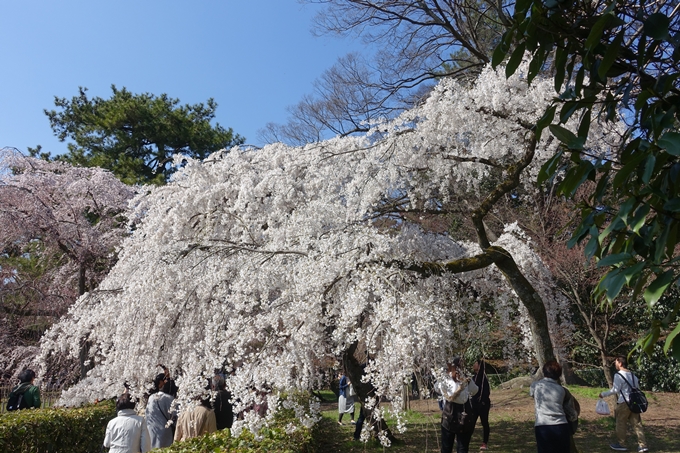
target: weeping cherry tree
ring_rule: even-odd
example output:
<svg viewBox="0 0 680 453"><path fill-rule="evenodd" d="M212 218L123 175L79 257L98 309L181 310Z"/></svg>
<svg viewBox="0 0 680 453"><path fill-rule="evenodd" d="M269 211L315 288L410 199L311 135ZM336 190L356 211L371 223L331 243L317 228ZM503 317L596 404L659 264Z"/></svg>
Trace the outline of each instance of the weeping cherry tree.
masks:
<svg viewBox="0 0 680 453"><path fill-rule="evenodd" d="M116 394L126 380L140 396L160 362L177 371L181 401L204 392L205 380L218 367L233 371L228 383L240 412L267 394L270 411L264 419L247 410L235 430L261 428L278 408L277 395L280 390L313 390L323 385L323 367L341 362L362 401L371 409L377 426L388 410L394 412L400 430L401 387L418 365L437 372L452 353L463 350L460 333L488 335L466 320L483 311L483 304L493 304L498 331L523 336L506 354L542 363L557 356L571 329L566 300L555 290L550 273L532 249L531 241L514 223L492 236L483 223L501 197L521 196L518 188L531 191L541 165L554 154L559 143L546 133L536 136L534 127L554 92L551 81L535 81L529 87L520 72L506 81L502 68L497 72L487 68L472 87L443 79L424 103L393 120L372 122L366 135L340 137L301 147L273 144L261 149L234 149L213 154L203 161L184 159L172 183L135 198L131 219L140 223L121 248L119 261L97 290L82 296L67 317L43 338L42 359L57 351L76 353L82 337L91 342L93 367L86 378L62 395L63 404L74 404ZM425 216L447 217L454 214L468 216L475 227L475 240L454 240L448 233L422 227ZM588 143L593 153L606 153L617 131L593 125ZM311 412L295 407L302 422L312 424L317 418L313 403ZM376 405L380 396L388 397L393 405ZM386 431L378 431L382 442L389 443Z"/></svg>

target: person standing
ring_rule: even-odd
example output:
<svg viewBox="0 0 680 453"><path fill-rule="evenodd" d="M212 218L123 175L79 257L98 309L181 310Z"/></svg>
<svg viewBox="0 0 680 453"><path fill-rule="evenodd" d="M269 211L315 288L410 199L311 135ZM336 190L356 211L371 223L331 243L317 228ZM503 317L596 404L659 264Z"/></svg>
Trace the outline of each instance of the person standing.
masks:
<svg viewBox="0 0 680 453"><path fill-rule="evenodd" d="M151 450L151 445L150 438L146 423L144 418L136 414L134 409L136 404L131 399L130 395L126 392L121 395L116 402L117 416L108 422L103 446L110 449L108 453L145 453Z"/></svg>
<svg viewBox="0 0 680 453"><path fill-rule="evenodd" d="M182 441L217 431L215 412L211 409L210 400L211 399L207 398L200 401L200 404L191 409L184 410L180 415L177 422L177 426L174 437L174 441Z"/></svg>
<svg viewBox="0 0 680 453"><path fill-rule="evenodd" d="M529 393L535 400L535 434L538 453L569 453L571 445L571 429L568 420L578 417L575 413L566 414L565 407L569 407L570 411L575 411L573 405L565 406L565 402L567 395L566 389L560 384L559 380L562 374L562 368L554 359L545 363L543 367L543 378L531 384Z"/></svg>
<svg viewBox="0 0 680 453"><path fill-rule="evenodd" d="M438 389L445 402L442 414L442 430L441 453L452 453L455 439L457 453L468 453L470 441L474 430L475 419L474 414L468 414L473 419L470 427L460 427L456 425L460 413L472 410L471 404L467 404L470 397L476 394L479 389L473 380L464 376L464 363L462 358L456 356L447 365L448 378L438 384Z"/></svg>
<svg viewBox="0 0 680 453"><path fill-rule="evenodd" d="M490 386L485 371L485 360L479 359L473 364L474 377L474 381L479 390L477 394L473 396L471 400L476 416L480 419L483 429L483 441L480 450L485 451L489 440L490 431L489 418L489 414L491 405L490 398Z"/></svg>
<svg viewBox="0 0 680 453"><path fill-rule="evenodd" d="M212 406L216 419L216 424L217 430L221 430L226 429L230 430L233 424L233 407L230 401L231 400L231 396L230 392L226 390L226 383L224 377L217 375L212 379L212 388L215 393L215 397Z"/></svg>
<svg viewBox="0 0 680 453"><path fill-rule="evenodd" d="M152 449L168 447L173 443L173 432L172 425L174 422L174 412L171 407L174 397L169 394L172 390L172 382L168 373L159 373L154 380L154 393L150 395L148 400L145 414L147 419L147 425L150 436Z"/></svg>
<svg viewBox="0 0 680 453"><path fill-rule="evenodd" d="M355 407L354 406L354 397L350 381L343 373L339 373L339 388L338 411L339 414L338 419L338 424L342 425L342 418L345 413L349 413L351 418L350 423L354 424Z"/></svg>
<svg viewBox="0 0 680 453"><path fill-rule="evenodd" d="M639 380L627 367L627 358L624 356L620 356L615 359L615 367L617 372L614 376L612 389L608 391L600 393L599 397L602 398L612 395L618 395L615 411L615 419L616 423L615 434L617 438L617 442L609 445L611 449L617 451L627 451L625 444L628 424L637 435L638 445L638 452L648 452L645 436L642 426L640 413L632 413L625 401L629 401L631 388L639 388Z"/></svg>
<svg viewBox="0 0 680 453"><path fill-rule="evenodd" d="M36 375L34 371L30 369L25 369L18 376L20 383L13 388L8 398L8 406L7 408L9 411L23 409L29 409L33 408L38 409L41 407L40 391L38 387L34 385ZM16 407L10 407L10 402L14 399L16 399ZM15 395L18 395L18 398L11 398Z"/></svg>

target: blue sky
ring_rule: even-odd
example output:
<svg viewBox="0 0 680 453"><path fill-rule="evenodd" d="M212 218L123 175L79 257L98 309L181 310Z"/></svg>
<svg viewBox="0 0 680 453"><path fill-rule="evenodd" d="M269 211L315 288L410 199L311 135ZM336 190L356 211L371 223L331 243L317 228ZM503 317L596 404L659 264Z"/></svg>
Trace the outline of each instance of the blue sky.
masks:
<svg viewBox="0 0 680 453"><path fill-rule="evenodd" d="M2 66L0 74L0 147L10 146L25 151L28 146L43 145L43 150L56 154L66 152L66 143L58 142L42 109L54 109L54 96L70 98L77 95L79 86L88 87L89 96L111 97L111 83L135 93L167 94L180 100L182 104L204 102L212 96L218 104L216 121L246 137L248 144L261 145L256 132L270 122L284 123L287 117L286 107L297 103L303 95L313 91L312 83L341 56L360 47L357 41L327 37L313 37L311 33L312 18L320 8L315 5L303 5L295 0L137 0L97 1L0 0L0 16L3 20L0 54Z"/></svg>

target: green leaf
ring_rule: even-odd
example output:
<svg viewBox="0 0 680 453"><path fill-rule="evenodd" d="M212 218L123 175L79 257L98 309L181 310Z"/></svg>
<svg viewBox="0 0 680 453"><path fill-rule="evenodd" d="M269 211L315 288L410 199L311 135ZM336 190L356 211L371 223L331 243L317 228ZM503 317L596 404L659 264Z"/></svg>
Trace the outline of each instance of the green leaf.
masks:
<svg viewBox="0 0 680 453"><path fill-rule="evenodd" d="M675 349L677 346L680 350L680 342L676 345L674 343L675 338L680 334L680 324L678 324L668 335L665 342L663 349L666 354L672 345L674 350L674 356L676 352Z"/></svg>
<svg viewBox="0 0 680 453"><path fill-rule="evenodd" d="M644 171L642 175L642 180L644 184L648 184L650 180L653 173L656 162L656 156L653 154L649 154L646 160Z"/></svg>
<svg viewBox="0 0 680 453"><path fill-rule="evenodd" d="M560 123L566 123L572 115L581 105L578 101L569 101L564 103L563 107L560 113Z"/></svg>
<svg viewBox="0 0 680 453"><path fill-rule="evenodd" d="M663 209L667 211L673 212L677 212L680 211L680 198L676 197L669 200L664 204Z"/></svg>
<svg viewBox="0 0 680 453"><path fill-rule="evenodd" d="M558 151L556 154L545 163L542 166L537 179L537 184L541 184L550 178L555 172L558 166L562 156L562 151Z"/></svg>
<svg viewBox="0 0 680 453"><path fill-rule="evenodd" d="M666 132L658 141L658 146L664 149L670 154L674 156L680 156L680 133L676 132Z"/></svg>
<svg viewBox="0 0 680 453"><path fill-rule="evenodd" d="M660 327L657 323L653 323L651 330L650 336L649 336L648 340L644 346L644 350L647 354L651 355L658 340L660 336Z"/></svg>
<svg viewBox="0 0 680 453"><path fill-rule="evenodd" d="M634 291L633 292L632 299L637 299L640 295L647 281L651 275L652 274L648 272L641 275L640 275L635 285Z"/></svg>
<svg viewBox="0 0 680 453"><path fill-rule="evenodd" d="M630 229L635 233L638 233L641 227L645 224L646 218L650 211L650 206L647 204L642 204L635 213L629 224Z"/></svg>
<svg viewBox="0 0 680 453"><path fill-rule="evenodd" d="M546 51L542 48L540 46L534 54L534 58L530 62L527 76L527 80L530 84L533 80L540 72L546 59Z"/></svg>
<svg viewBox="0 0 680 453"><path fill-rule="evenodd" d="M647 36L643 33L638 40L637 51L637 61L639 66L644 66L646 62L645 58L647 43Z"/></svg>
<svg viewBox="0 0 680 453"><path fill-rule="evenodd" d="M494 50L492 57L492 66L494 69L505 59L507 52L507 46L501 41Z"/></svg>
<svg viewBox="0 0 680 453"><path fill-rule="evenodd" d="M647 264L643 261L639 261L639 262L632 266L624 268L623 272L626 278L626 284L630 286L631 282L637 280L640 276L640 274Z"/></svg>
<svg viewBox="0 0 680 453"><path fill-rule="evenodd" d="M561 126L557 125L550 125L549 128L552 134L569 148L572 149L582 149L585 143L585 137L577 137L574 133L567 129Z"/></svg>
<svg viewBox="0 0 680 453"><path fill-rule="evenodd" d="M653 333L649 332L645 337L641 338L636 342L637 348L638 348L646 352L649 349L650 345L654 345L655 342Z"/></svg>
<svg viewBox="0 0 680 453"><path fill-rule="evenodd" d="M527 12L533 3L533 0L517 0L515 6L515 14L523 14Z"/></svg>
<svg viewBox="0 0 680 453"><path fill-rule="evenodd" d="M624 34L624 30L621 30L612 42L607 48L606 52L598 69L598 74L601 79L605 80L607 73L615 61L619 53L620 48L623 40Z"/></svg>
<svg viewBox="0 0 680 453"><path fill-rule="evenodd" d="M592 214L584 219L577 229L572 235L572 236L566 245L570 249L576 245L587 235L591 224L592 226Z"/></svg>
<svg viewBox="0 0 680 453"><path fill-rule="evenodd" d="M658 301L665 291L673 282L675 278L673 270L668 270L659 276L648 286L643 295L643 299L651 309Z"/></svg>
<svg viewBox="0 0 680 453"><path fill-rule="evenodd" d="M542 133L546 126L548 126L552 121L554 117L556 109L556 104L547 109L543 116L537 121L536 126L536 138L538 142L541 137Z"/></svg>
<svg viewBox="0 0 680 453"><path fill-rule="evenodd" d="M591 259L598 252L600 248L600 244L598 240L598 231L596 227L591 227L590 232L591 238L586 245L584 249L584 253L587 259Z"/></svg>
<svg viewBox="0 0 680 453"><path fill-rule="evenodd" d="M602 259L596 264L598 268L602 267L611 266L629 260L633 256L629 253L620 253L616 254L609 255Z"/></svg>
<svg viewBox="0 0 680 453"><path fill-rule="evenodd" d="M557 125L550 125L549 128L555 137L562 142L566 144L574 141L578 138L574 133L567 129L561 126Z"/></svg>
<svg viewBox="0 0 680 453"><path fill-rule="evenodd" d="M603 198L606 193L609 186L610 177L609 168L602 173L602 174L593 194L593 198L596 203L601 203Z"/></svg>
<svg viewBox="0 0 680 453"><path fill-rule="evenodd" d="M566 64L568 56L568 52L566 47L562 47L558 46L555 52L555 70L556 70L554 82L556 92L560 91L563 84L566 73Z"/></svg>
<svg viewBox="0 0 680 453"><path fill-rule="evenodd" d="M583 114L581 120L578 130L578 136L580 137L587 138L591 122L591 108L587 108Z"/></svg>
<svg viewBox="0 0 680 453"><path fill-rule="evenodd" d="M521 62L525 49L525 43L521 43L513 52L507 64L506 69L506 77L510 77L514 73Z"/></svg>
<svg viewBox="0 0 680 453"><path fill-rule="evenodd" d="M608 301L612 301L620 292L622 288L626 282L625 276L621 269L617 268L607 273L598 285L598 289L604 293Z"/></svg>
<svg viewBox="0 0 680 453"><path fill-rule="evenodd" d="M582 93L584 80L585 76L585 66L582 65L579 69L576 76L574 88L576 93L579 95Z"/></svg>
<svg viewBox="0 0 680 453"><path fill-rule="evenodd" d="M605 29L612 17L613 16L609 13L601 16L593 26L586 40L585 44L585 48L589 51L593 50L594 47L599 44L603 33Z"/></svg>
<svg viewBox="0 0 680 453"><path fill-rule="evenodd" d="M615 190L621 187L631 173L638 168L639 164L646 158L647 154L642 152L638 152L631 157L621 170L618 171L614 178L612 182L612 186Z"/></svg>
<svg viewBox="0 0 680 453"><path fill-rule="evenodd" d="M626 224L624 220L625 220L628 213L620 209L618 214L603 231L599 234L598 239L601 245L607 236L613 231L617 231L625 228ZM622 204L622 207L625 207L627 202L634 201L634 199L629 199L626 203ZM617 244L614 245L617 246Z"/></svg>
<svg viewBox="0 0 680 453"><path fill-rule="evenodd" d="M656 217L654 220L663 227L660 234L658 234L654 243L655 253L654 251L653 262L658 265L663 260L668 242L668 237L672 228L672 224L668 222L661 223Z"/></svg>
<svg viewBox="0 0 680 453"><path fill-rule="evenodd" d="M668 39L669 33L670 19L664 13L656 13L649 16L645 21L643 27L644 34L656 40L663 40Z"/></svg>
<svg viewBox="0 0 680 453"><path fill-rule="evenodd" d="M560 186L560 193L561 193L567 196L572 196L576 190L588 177L594 168L591 162L587 161L581 161L577 167L573 168L568 172Z"/></svg>

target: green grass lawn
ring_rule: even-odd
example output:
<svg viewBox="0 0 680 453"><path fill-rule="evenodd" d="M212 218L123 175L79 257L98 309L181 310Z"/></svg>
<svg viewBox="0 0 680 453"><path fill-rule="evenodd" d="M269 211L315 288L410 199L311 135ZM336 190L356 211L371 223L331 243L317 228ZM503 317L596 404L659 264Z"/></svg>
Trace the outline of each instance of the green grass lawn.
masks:
<svg viewBox="0 0 680 453"><path fill-rule="evenodd" d="M349 417L345 415L342 426L337 424L337 410L328 404L322 414L323 418L316 431L317 452L376 452L381 451L398 453L413 452L435 453L440 451L440 420L435 401L431 401L430 414L414 411L407 412L407 430L404 434L396 433L398 441L389 448L384 448L376 440L366 444L353 441L354 425L349 425ZM500 404L492 409L490 418L491 430L489 451L509 453L524 453L536 451L533 422L533 408L525 406L521 409L521 417L509 408ZM575 438L577 446L584 453L602 453L612 451L609 447L614 431L614 417L609 417L581 419ZM649 423L644 426L650 452L675 453L680 452L680 425L671 423L665 427ZM571 391L581 403L582 411L590 411L594 413L594 407L601 389L582 387L570 387ZM470 452L476 452L481 444L482 438L481 425L478 423L470 445ZM335 397L330 391L322 395L325 403L335 402ZM637 451L633 446L632 433L629 437L629 451ZM514 398L529 398L527 392L520 392ZM501 401L500 395L496 401Z"/></svg>

